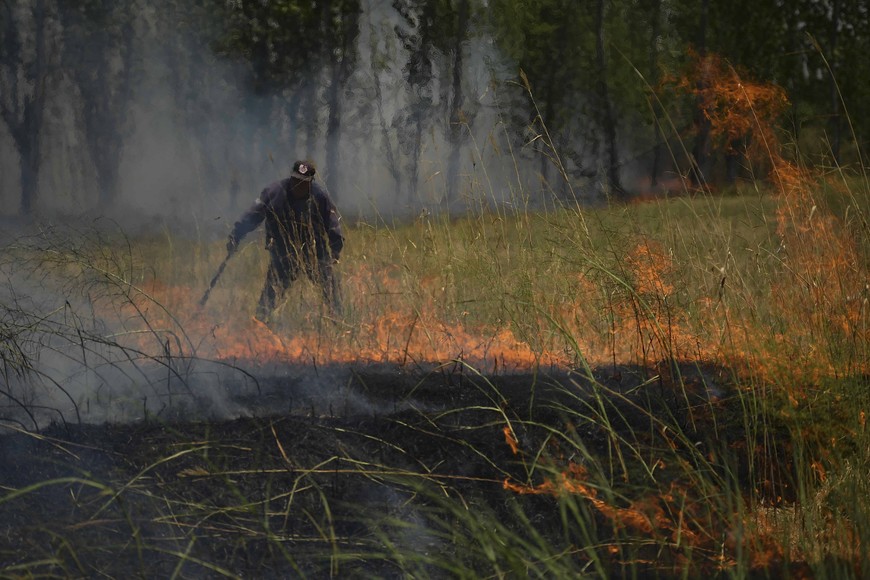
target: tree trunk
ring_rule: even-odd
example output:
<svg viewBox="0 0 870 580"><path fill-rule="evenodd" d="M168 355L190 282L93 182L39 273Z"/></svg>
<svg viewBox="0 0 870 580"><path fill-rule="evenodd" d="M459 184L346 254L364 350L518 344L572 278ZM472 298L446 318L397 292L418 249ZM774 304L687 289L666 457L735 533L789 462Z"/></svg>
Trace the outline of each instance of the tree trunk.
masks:
<svg viewBox="0 0 870 580"><path fill-rule="evenodd" d="M394 203L399 203L402 189L402 177L400 168L397 160L399 153L394 150L392 139L395 133L388 125L384 111L384 100L381 85L379 71L373 68L373 72L372 76L374 81L375 98L379 124L381 130L383 142L383 148L387 163L387 168L394 182Z"/></svg>
<svg viewBox="0 0 870 580"><path fill-rule="evenodd" d="M28 75L33 85L33 93L24 103L23 116L18 145L20 156L21 180L21 198L20 211L22 215L30 217L37 209L38 182L41 153L41 131L44 112L46 73L46 49L45 42L46 11L44 0L35 0L32 11L34 19L35 37L35 56Z"/></svg>
<svg viewBox="0 0 870 580"><path fill-rule="evenodd" d="M410 174L408 178L408 182L410 187L409 196L409 205L414 206L416 202L415 194L418 186L419 174L419 164L422 151L422 144L424 128L425 110L416 102L412 107L413 130L411 136L411 143L409 159L409 168Z"/></svg>
<svg viewBox="0 0 870 580"><path fill-rule="evenodd" d="M288 151L290 155L295 155L298 147L298 134L300 123L300 109L301 103L300 92L297 90L293 90L286 102L284 110L290 125L287 139Z"/></svg>
<svg viewBox="0 0 870 580"><path fill-rule="evenodd" d="M738 161L740 157L740 151L746 148L742 147L741 139L735 139L730 142L728 150L725 155L726 175L726 184L732 186L736 183L738 174Z"/></svg>
<svg viewBox="0 0 870 580"><path fill-rule="evenodd" d="M132 93L133 47L134 37L133 22L137 7L134 2L126 1L87 6L86 10L77 3L61 2L59 15L64 29L64 46L61 56L63 67L71 72L81 95L81 109L84 122L84 139L94 167L98 192L98 201L101 206L111 205L118 196L119 168L126 134L127 112Z"/></svg>
<svg viewBox="0 0 870 580"><path fill-rule="evenodd" d="M651 33L649 49L650 57L650 85L654 90L659 83L658 64L658 38L660 34L661 0L654 0L651 12ZM660 108L654 94L651 100L651 108L653 116L654 142L650 181L652 191L658 186L658 177L661 170L662 145L663 135L659 120Z"/></svg>
<svg viewBox="0 0 870 580"><path fill-rule="evenodd" d="M26 140L25 142L19 145L20 159L19 157L20 177L21 194L20 201L20 214L25 217L31 217L34 213L37 200L39 147L37 143L32 143Z"/></svg>
<svg viewBox="0 0 870 580"><path fill-rule="evenodd" d="M550 67L544 85L543 113L537 121L541 127L535 129L543 135L548 133L552 134L548 125L555 122L554 118L556 114L558 94L557 83L557 67ZM550 187L549 175L557 145L552 139L540 139L536 141L540 144L540 176L542 187ZM562 48L557 56L557 62L563 57ZM554 195L558 198L559 192L553 191ZM547 151L548 146L551 150Z"/></svg>
<svg viewBox="0 0 870 580"><path fill-rule="evenodd" d="M341 118L340 90L343 66L340 62L333 65L331 73L331 79L328 96L328 111L326 131L326 141L325 162L326 168L330 168L326 185L334 197L338 195L337 179L340 162L340 140Z"/></svg>
<svg viewBox="0 0 870 580"><path fill-rule="evenodd" d="M133 45L134 33L131 15L122 15L126 20L121 29L120 48L120 59L121 65L114 98L110 98L107 108L108 121L112 124L108 129L111 138L106 142L99 143L97 138L89 136L91 150L101 149L103 153L100 164L97 169L100 182L100 204L104 206L113 204L119 196L119 173L126 133L127 116L133 90ZM92 126L89 135L97 133Z"/></svg>
<svg viewBox="0 0 870 580"><path fill-rule="evenodd" d="M703 110L703 94L708 82L708 73L705 61L706 53L706 35L708 20L708 12L709 0L701 0L701 12L699 23L697 48L701 67L698 82L699 94L695 111L696 139L693 150L695 183L700 186L706 181L708 158L710 124Z"/></svg>
<svg viewBox="0 0 870 580"><path fill-rule="evenodd" d="M340 55L337 61L332 66L328 103L329 108L326 135L326 167L331 169L328 174L327 187L335 197L340 195L338 182L340 159L341 126L342 108L341 89L352 75L355 62L354 53L358 27L358 18L351 18L347 14L342 21ZM354 12L355 17L359 14Z"/></svg>
<svg viewBox="0 0 870 580"><path fill-rule="evenodd" d="M449 134L450 150L447 168L447 200L449 205L458 198L460 164L460 154L465 121L462 114L462 110L464 98L462 87L463 65L463 44L468 35L469 13L468 0L458 0L457 26L453 51L452 76L452 98L449 116Z"/></svg>
<svg viewBox="0 0 870 580"><path fill-rule="evenodd" d="M619 199L625 199L626 193L621 184L619 172L616 122L609 96L609 90L607 80L607 62L605 48L605 6L606 0L597 0L597 33L596 52L599 77L599 100L602 116L602 126L604 134L604 144L606 149L609 185L613 194Z"/></svg>
<svg viewBox="0 0 870 580"><path fill-rule="evenodd" d="M841 136L841 113L840 100L837 85L838 60L837 55L837 47L839 35L839 26L841 7L841 0L833 0L832 11L832 17L829 42L829 53L828 58L830 69L830 94L832 111L831 116L831 147L833 158L835 163L839 164L840 160Z"/></svg>
<svg viewBox="0 0 870 580"><path fill-rule="evenodd" d="M306 143L305 143L306 151L303 157L308 157L313 154L317 144L317 138L319 127L317 120L318 118L318 88L312 85L304 88L304 94L302 103L303 119L303 125Z"/></svg>

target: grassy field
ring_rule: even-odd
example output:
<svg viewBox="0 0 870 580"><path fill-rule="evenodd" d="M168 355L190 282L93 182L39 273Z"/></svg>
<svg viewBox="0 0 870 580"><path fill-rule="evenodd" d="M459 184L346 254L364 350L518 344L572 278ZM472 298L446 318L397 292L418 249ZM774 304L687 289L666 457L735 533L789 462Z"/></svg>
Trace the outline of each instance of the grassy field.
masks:
<svg viewBox="0 0 870 580"><path fill-rule="evenodd" d="M681 576L866 577L870 572L870 444L865 415L870 406L868 186L862 175L813 175L783 164L774 182L715 195L709 192L599 209L564 208L543 212L485 207L459 218L424 215L408 223L347 223L347 249L339 266L345 295L344 316L325 317L317 290L304 280L295 285L268 327L251 319L264 274L265 254L256 236L232 259L203 309L197 304L224 255L224 242L170 234L134 238L100 227L48 229L12 240L3 250L4 273L2 427L6 473L0 480L0 510L7 518L0 574L9 577L105 573L242 575L253 572L313 576ZM247 399L231 393L232 409L196 414L215 384L230 391L248 381L258 383ZM305 381L323 384L324 369L339 369L341 395L319 408ZM366 410L337 411L350 392L365 392ZM108 539L122 557L109 561L93 546ZM296 444L314 430L323 433L318 446ZM33 551L48 536L56 549ZM32 457L46 451L51 468ZM174 537L171 550L159 538Z"/></svg>

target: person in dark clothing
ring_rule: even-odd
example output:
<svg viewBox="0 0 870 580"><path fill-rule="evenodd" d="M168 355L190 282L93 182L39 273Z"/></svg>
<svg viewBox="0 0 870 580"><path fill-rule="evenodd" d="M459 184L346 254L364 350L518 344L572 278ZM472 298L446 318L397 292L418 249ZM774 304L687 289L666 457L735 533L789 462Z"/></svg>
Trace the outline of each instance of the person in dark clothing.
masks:
<svg viewBox="0 0 870 580"><path fill-rule="evenodd" d="M344 240L338 211L327 191L315 181L316 168L310 161L295 161L290 177L271 184L264 189L254 203L235 224L227 242L227 253L233 253L243 238L265 220L265 240L270 259L264 287L260 296L255 316L259 320L265 322L289 286L302 272L321 288L324 300L333 315L339 315L341 308L340 287L334 267L344 246Z"/></svg>

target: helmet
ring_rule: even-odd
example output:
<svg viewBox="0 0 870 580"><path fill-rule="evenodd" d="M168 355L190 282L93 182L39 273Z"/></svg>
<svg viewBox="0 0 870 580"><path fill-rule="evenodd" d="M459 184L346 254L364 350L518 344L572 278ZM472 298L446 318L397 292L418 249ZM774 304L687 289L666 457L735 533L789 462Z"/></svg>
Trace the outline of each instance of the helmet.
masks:
<svg viewBox="0 0 870 580"><path fill-rule="evenodd" d="M313 163L307 160L300 160L295 162L294 163L292 169L292 176L298 179L306 181L312 181L316 173L316 169Z"/></svg>

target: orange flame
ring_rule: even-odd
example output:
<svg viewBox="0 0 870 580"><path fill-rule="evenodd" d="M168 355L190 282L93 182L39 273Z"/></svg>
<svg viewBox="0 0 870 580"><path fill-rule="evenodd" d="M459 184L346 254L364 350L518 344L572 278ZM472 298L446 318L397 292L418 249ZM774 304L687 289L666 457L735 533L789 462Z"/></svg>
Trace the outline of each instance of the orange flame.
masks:
<svg viewBox="0 0 870 580"><path fill-rule="evenodd" d="M517 455L519 451L518 442L514 436L510 425L506 425L503 429L504 434L506 442L511 449L514 455Z"/></svg>
<svg viewBox="0 0 870 580"><path fill-rule="evenodd" d="M599 512L610 520L616 527L630 529L646 534L662 531L668 532L672 538L682 537L684 541L693 541L698 537L698 533L688 528L687 521L678 522L672 521L668 513L673 513L669 505L667 512L662 503L674 499L673 492L661 498L651 496L632 503L627 507L615 507L598 497L598 491L584 483L587 473L584 467L575 463L569 463L556 480L549 479L535 486L526 485L515 483L506 478L503 483L503 488L523 495L554 495L567 494L580 496L589 501Z"/></svg>
<svg viewBox="0 0 870 580"><path fill-rule="evenodd" d="M527 370L538 365L566 366L568 362L565 356L555 352L538 352L528 344L517 339L509 328L470 327L461 322L449 323L439 318L435 308L424 303L414 311L395 308L390 312L364 312L353 329L319 320L319 312L311 311L303 322L303 328L290 333L272 328L243 314L218 313L222 298L220 290L213 293L212 302L204 309L198 308L192 288L165 285L152 280L142 288L153 301L145 309L128 305L128 315L141 314L142 327L170 329L172 333L186 335L198 356L228 361L256 360L260 362L317 364L363 362L406 364L460 362L481 370ZM151 333L137 331L129 335L130 345L147 350L154 339ZM167 312L181 313L172 318ZM178 348L185 348L179 341Z"/></svg>

